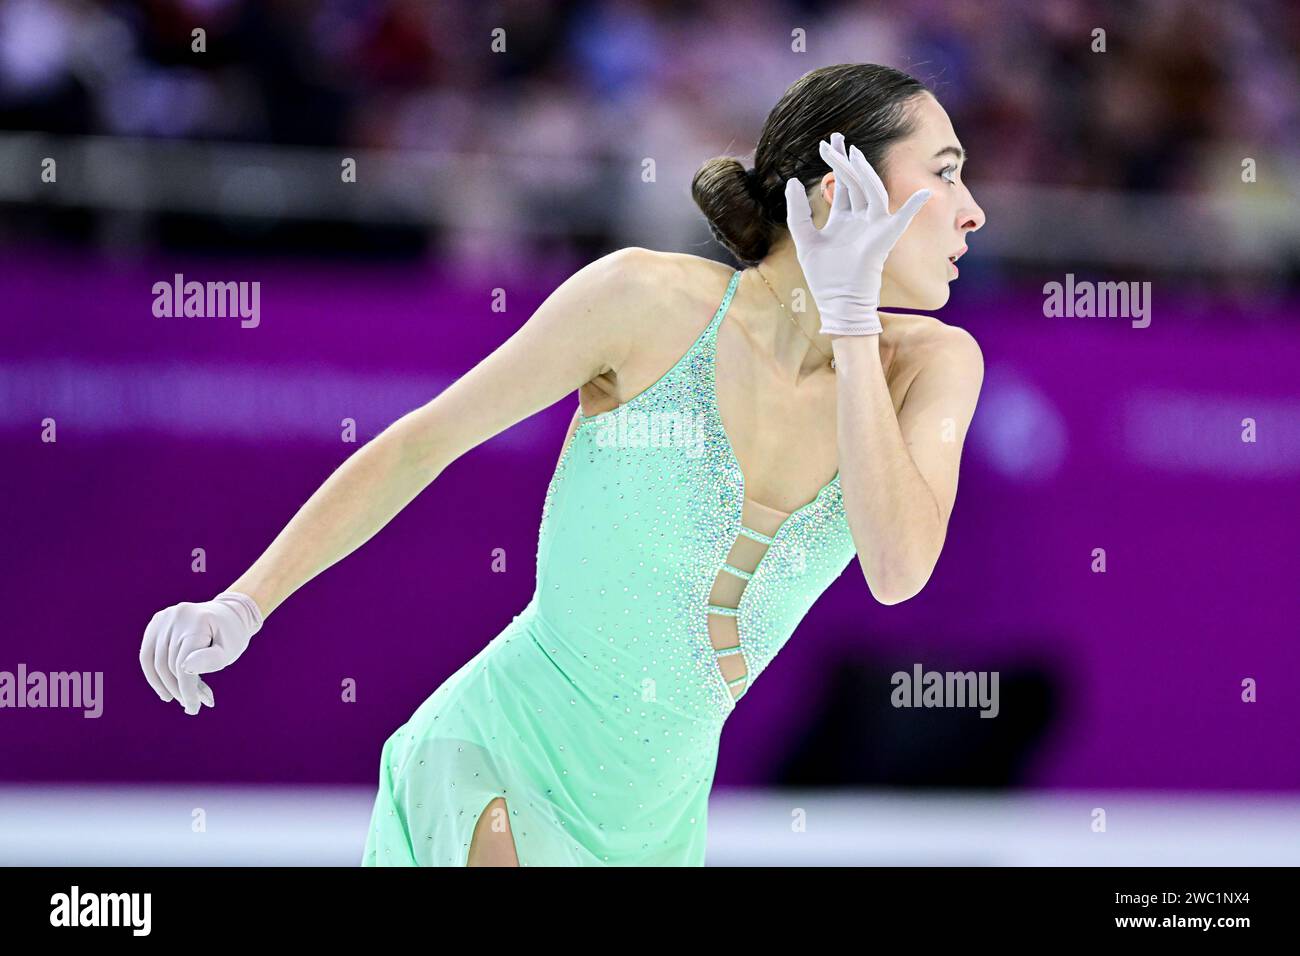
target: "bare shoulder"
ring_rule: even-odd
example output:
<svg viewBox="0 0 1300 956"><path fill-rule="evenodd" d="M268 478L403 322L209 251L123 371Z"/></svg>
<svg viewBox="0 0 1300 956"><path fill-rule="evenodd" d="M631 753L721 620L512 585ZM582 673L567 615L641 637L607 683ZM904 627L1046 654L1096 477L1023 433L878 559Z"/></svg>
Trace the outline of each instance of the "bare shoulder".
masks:
<svg viewBox="0 0 1300 956"><path fill-rule="evenodd" d="M665 357L675 359L690 346L707 325L723 296L733 270L720 263L689 254L656 251L639 247L627 247L612 255L619 257L618 270L625 278L619 304L626 343L620 374L629 384L646 375L651 382L662 373Z"/></svg>
<svg viewBox="0 0 1300 956"><path fill-rule="evenodd" d="M697 323L699 306L715 298L720 301L734 270L721 263L690 254L658 251L637 247L628 247L612 254L621 258L622 267L626 272L635 274L627 304L630 309L657 316L660 325L671 324L675 316L682 316L687 327Z"/></svg>
<svg viewBox="0 0 1300 956"><path fill-rule="evenodd" d="M631 246L609 253L586 268L592 272L592 308L600 311L612 326L613 343L607 365L580 392L585 414L597 414L633 397L661 376L703 331L723 295L732 270L719 263L696 256Z"/></svg>
<svg viewBox="0 0 1300 956"><path fill-rule="evenodd" d="M640 247L632 246L610 252L587 264L565 283L578 293L582 316L579 325L585 334L598 335L605 341L605 359L597 374L611 377L621 368L643 338L657 298L661 301L665 291L675 288L666 281L671 276L664 254Z"/></svg>
<svg viewBox="0 0 1300 956"><path fill-rule="evenodd" d="M929 366L938 364L947 367L961 366L977 369L982 373L983 365L982 352L975 337L965 328L948 324L933 316L918 314L880 312L885 324L888 351L897 356L896 361L913 376Z"/></svg>

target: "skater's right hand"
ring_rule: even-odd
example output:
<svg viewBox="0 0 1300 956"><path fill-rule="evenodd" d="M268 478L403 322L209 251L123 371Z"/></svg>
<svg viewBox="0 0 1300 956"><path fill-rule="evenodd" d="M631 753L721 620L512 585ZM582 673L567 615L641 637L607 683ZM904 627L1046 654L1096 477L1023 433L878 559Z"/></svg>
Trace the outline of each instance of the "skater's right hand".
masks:
<svg viewBox="0 0 1300 956"><path fill-rule="evenodd" d="M187 714L196 715L202 705L215 706L212 691L198 675L224 668L239 658L262 625L263 614L251 597L236 591L225 591L206 603L181 602L155 614L146 628L140 652L140 664L150 684L163 701L179 698Z"/></svg>
<svg viewBox="0 0 1300 956"><path fill-rule="evenodd" d="M918 190L890 214L890 198L883 182L856 145L845 151L843 134L837 132L819 144L820 155L835 174L835 184L828 218L820 229L814 225L805 187L797 176L786 183L787 225L795 245L796 255L821 316L821 333L829 335L865 335L883 332L878 312L884 265L889 254L914 217L933 194L928 188Z"/></svg>

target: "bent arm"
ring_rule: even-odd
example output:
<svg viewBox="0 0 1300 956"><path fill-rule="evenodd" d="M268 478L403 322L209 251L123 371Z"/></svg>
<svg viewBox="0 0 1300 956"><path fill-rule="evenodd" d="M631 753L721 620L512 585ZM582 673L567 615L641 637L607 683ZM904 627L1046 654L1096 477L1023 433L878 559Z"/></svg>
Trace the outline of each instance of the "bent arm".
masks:
<svg viewBox="0 0 1300 956"><path fill-rule="evenodd" d="M879 358L879 336L838 337L833 340L840 378L839 444L845 508L863 572L873 596L882 604L897 604L918 594L929 580L942 550L955 501L962 448L975 409L983 378L982 354L974 338L965 330L953 326L937 355L917 374L896 417Z"/></svg>
<svg viewBox="0 0 1300 956"><path fill-rule="evenodd" d="M458 457L517 422L563 398L608 369L621 364L633 338L618 309L632 286L646 274L644 257L654 254L634 246L614 252L582 268L553 292L524 325L490 355L427 404L408 413L350 456L311 496L258 559L229 589L250 595L267 617L294 591L368 541Z"/></svg>

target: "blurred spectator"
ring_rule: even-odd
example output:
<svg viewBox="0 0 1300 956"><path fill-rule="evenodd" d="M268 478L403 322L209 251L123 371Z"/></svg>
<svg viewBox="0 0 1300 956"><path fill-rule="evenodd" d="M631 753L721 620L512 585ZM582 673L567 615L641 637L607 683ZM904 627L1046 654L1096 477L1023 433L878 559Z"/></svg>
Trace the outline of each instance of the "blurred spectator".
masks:
<svg viewBox="0 0 1300 956"><path fill-rule="evenodd" d="M630 221L645 228L644 244L682 241L683 204L692 171L711 154L750 154L763 120L787 84L814 67L845 61L886 61L926 81L945 105L971 157L965 179L975 189L1002 184L1126 190L1147 195L1222 195L1240 182L1239 163L1250 155L1271 178L1257 192L1294 205L1294 185L1277 181L1298 159L1295 131L1300 124L1300 6L1281 0L1191 2L1095 0L922 0L914 3L782 2L679 4L656 0L602 2L367 0L143 0L137 3L78 0L0 0L0 129L491 156L511 167L510 195L498 198L487 223L525 243L530 221L572 226L574 247L595 247ZM637 188L645 159L656 160L659 194ZM192 52L192 30L206 30L206 53ZM1093 52L1093 30L1105 30L1106 52ZM791 51L795 31L802 31L807 52ZM602 159L616 163L614 172L592 169Z"/></svg>

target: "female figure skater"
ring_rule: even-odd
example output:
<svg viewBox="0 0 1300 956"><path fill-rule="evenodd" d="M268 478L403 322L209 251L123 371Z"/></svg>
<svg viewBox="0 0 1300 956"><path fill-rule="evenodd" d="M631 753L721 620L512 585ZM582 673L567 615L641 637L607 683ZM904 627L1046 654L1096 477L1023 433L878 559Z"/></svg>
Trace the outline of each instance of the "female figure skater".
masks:
<svg viewBox="0 0 1300 956"><path fill-rule="evenodd" d="M200 676L236 661L267 616L298 587L366 542L459 455L578 389L580 400L541 508L535 595L521 613L429 697L384 743L363 865L703 865L707 808L723 723L817 598L855 557L872 596L885 605L904 601L924 587L939 557L955 498L961 449L983 379L981 351L969 333L924 315L879 312L880 307L937 309L945 304L967 233L982 227L985 216L960 178L965 155L944 110L920 82L889 67L851 63L818 69L794 83L767 117L751 171L730 157L711 160L696 174L692 192L716 235L746 267L733 271L707 259L631 247L606 255L567 279L508 341L428 404L399 419L333 473L248 571L214 601L168 607L149 622L139 660L156 693L195 714L213 695Z"/></svg>

